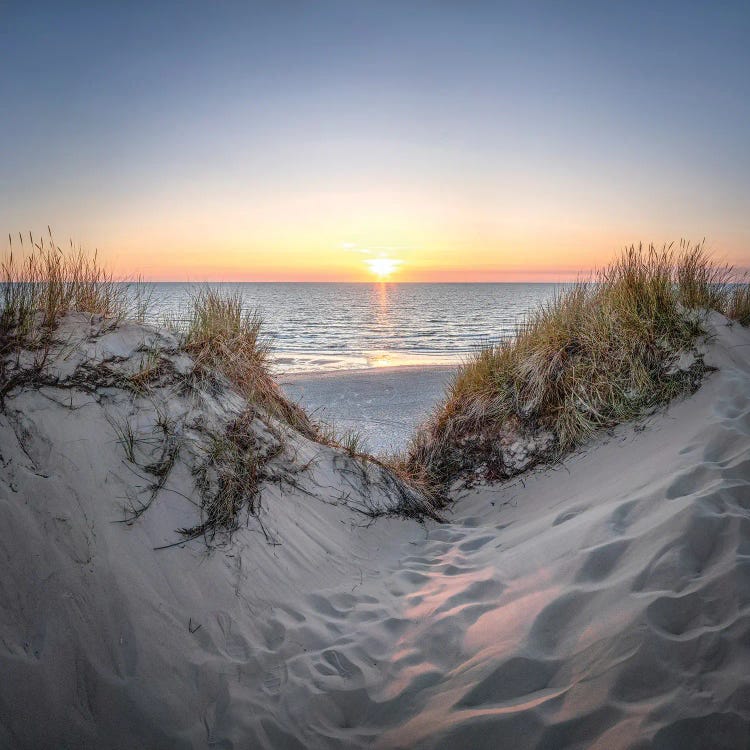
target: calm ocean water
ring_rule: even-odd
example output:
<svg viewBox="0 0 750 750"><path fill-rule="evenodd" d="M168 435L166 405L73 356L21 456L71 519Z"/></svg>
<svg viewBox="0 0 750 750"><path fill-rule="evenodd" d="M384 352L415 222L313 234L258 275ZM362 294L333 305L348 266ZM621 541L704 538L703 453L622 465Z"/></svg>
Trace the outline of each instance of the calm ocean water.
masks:
<svg viewBox="0 0 750 750"><path fill-rule="evenodd" d="M280 372L294 372L409 364L454 364L486 342L497 342L513 334L515 325L531 309L552 298L559 286L551 284L496 283L492 284L314 283L226 283L214 285L231 291L241 291L249 308L258 308L265 320L267 332L273 337L276 369ZM157 323L167 317L182 318L194 284L176 283L152 283L152 317Z"/></svg>

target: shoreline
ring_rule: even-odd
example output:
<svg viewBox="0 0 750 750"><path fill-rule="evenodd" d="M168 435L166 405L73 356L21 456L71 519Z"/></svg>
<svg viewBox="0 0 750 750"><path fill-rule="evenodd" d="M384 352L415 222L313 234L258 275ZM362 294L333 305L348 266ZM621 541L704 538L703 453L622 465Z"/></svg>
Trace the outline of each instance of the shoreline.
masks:
<svg viewBox="0 0 750 750"><path fill-rule="evenodd" d="M461 366L460 362L453 364L409 364L378 366L370 366L355 368L346 368L331 370L316 370L292 372L281 372L274 375L280 386L286 382L295 383L302 380L320 380L341 377L347 378L352 377L373 375L379 373L386 375L397 373L417 373L454 372Z"/></svg>

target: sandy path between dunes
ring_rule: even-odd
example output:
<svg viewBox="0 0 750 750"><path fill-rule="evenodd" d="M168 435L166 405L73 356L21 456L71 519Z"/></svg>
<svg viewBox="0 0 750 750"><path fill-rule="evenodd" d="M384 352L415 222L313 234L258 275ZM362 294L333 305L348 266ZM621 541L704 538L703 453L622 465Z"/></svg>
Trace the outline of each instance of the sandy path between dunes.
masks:
<svg viewBox="0 0 750 750"><path fill-rule="evenodd" d="M329 486L329 500L270 488L264 497L264 522L281 545L271 546L253 528L237 534L233 548L207 555L197 542L163 552L152 549L174 532L179 497L167 495L131 528L112 523L126 478L120 456L102 437L95 451L86 441L98 424L84 403L61 423L41 401L27 402L27 449L53 467L34 474L17 468L0 483L0 553L5 561L0 578L0 747L439 748L674 748L745 748L750 744L750 332L714 316L716 337L706 361L718 367L694 396L636 426L620 427L554 469L541 470L507 485L461 491L446 524L383 519L373 523L335 503L343 478L321 467L315 477L316 487ZM3 443L3 465L21 467L25 458Z"/></svg>
<svg viewBox="0 0 750 750"><path fill-rule="evenodd" d="M750 744L750 334L723 326L708 361L720 367L695 396L636 427L622 427L553 470L542 470L510 485L472 490L458 496L449 524L428 524L422 539L408 539L380 576L345 594L334 616L351 624L340 637L315 654L304 682L287 686L282 701L291 726L317 727L318 737L308 734L306 742L322 746L372 744L384 748L563 748L568 747L741 748Z"/></svg>

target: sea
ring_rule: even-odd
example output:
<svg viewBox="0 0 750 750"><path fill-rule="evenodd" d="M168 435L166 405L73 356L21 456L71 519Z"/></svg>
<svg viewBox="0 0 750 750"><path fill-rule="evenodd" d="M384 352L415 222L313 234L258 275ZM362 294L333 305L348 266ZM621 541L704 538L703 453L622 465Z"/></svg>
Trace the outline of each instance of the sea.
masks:
<svg viewBox="0 0 750 750"><path fill-rule="evenodd" d="M266 335L271 336L274 368L279 374L406 365L456 364L484 345L508 340L528 313L553 298L562 286L546 283L223 283L210 285L230 293L240 292L248 310L257 310L263 317ZM190 298L201 285L176 282L154 282L147 285L151 298L150 321L157 323L167 320L180 323L186 321Z"/></svg>

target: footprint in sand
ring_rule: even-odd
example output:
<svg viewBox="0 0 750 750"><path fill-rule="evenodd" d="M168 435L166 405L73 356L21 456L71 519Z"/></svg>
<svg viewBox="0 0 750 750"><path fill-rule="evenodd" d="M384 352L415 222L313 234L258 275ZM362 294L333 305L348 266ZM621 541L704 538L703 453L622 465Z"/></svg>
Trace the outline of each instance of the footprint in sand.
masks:
<svg viewBox="0 0 750 750"><path fill-rule="evenodd" d="M630 540L621 539L604 544L589 551L583 563L576 576L575 581L581 583L590 583L602 581L615 569L618 562L630 545Z"/></svg>
<svg viewBox="0 0 750 750"><path fill-rule="evenodd" d="M558 667L559 661L536 659L521 657L513 657L504 662L478 683L456 704L456 708L472 708L514 701L547 688Z"/></svg>
<svg viewBox="0 0 750 750"><path fill-rule="evenodd" d="M574 508L564 512L557 516L553 522L552 526L557 526L571 520L579 515L587 509L579 506L579 508Z"/></svg>
<svg viewBox="0 0 750 750"><path fill-rule="evenodd" d="M286 628L278 619L272 618L268 622L261 625L261 630L266 648L272 651L277 651L284 642L286 637Z"/></svg>
<svg viewBox="0 0 750 750"><path fill-rule="evenodd" d="M669 484L665 492L665 497L670 500L687 496L705 488L710 481L716 479L716 472L714 468L704 464L700 464L678 474L676 478Z"/></svg>
<svg viewBox="0 0 750 750"><path fill-rule="evenodd" d="M263 687L264 691L272 695L279 694L286 683L288 679L288 670L286 662L280 662L267 670L263 678Z"/></svg>
<svg viewBox="0 0 750 750"><path fill-rule="evenodd" d="M750 730L746 719L733 711L723 713L714 713L701 717L681 719L660 729L653 738L652 750L670 750L675 747L684 750L704 750L709 747L715 750L733 750L750 746Z"/></svg>
<svg viewBox="0 0 750 750"><path fill-rule="evenodd" d="M328 649L322 652L322 660L315 664L315 668L320 674L328 676L337 676L346 679L361 675L361 670L340 651L333 649Z"/></svg>
<svg viewBox="0 0 750 750"><path fill-rule="evenodd" d="M574 590L563 594L546 606L535 619L529 634L529 645L545 654L552 653L557 649L563 647L565 634L572 638L580 631L576 624L583 621L586 617L585 608L594 595L593 592L579 591Z"/></svg>
<svg viewBox="0 0 750 750"><path fill-rule="evenodd" d="M624 533L629 527L631 523L630 517L638 505L638 501L632 500L621 504L614 510L609 519L609 526L614 533L619 535Z"/></svg>
<svg viewBox="0 0 750 750"><path fill-rule="evenodd" d="M490 542L495 540L497 537L490 535L480 536L463 542L459 544L458 549L463 552L472 552L477 551Z"/></svg>

